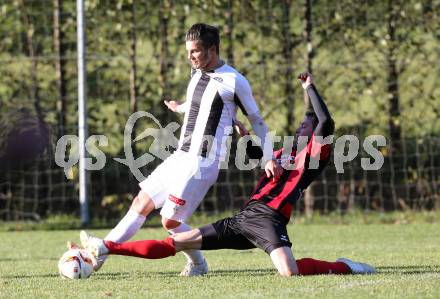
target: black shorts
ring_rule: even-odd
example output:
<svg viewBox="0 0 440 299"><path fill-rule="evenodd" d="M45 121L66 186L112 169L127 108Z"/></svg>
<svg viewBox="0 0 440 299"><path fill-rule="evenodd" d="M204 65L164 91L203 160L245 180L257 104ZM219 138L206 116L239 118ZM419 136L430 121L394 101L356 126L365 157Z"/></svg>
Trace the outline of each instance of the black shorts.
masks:
<svg viewBox="0 0 440 299"><path fill-rule="evenodd" d="M260 201L251 201L244 209L234 216L226 218L200 228L202 236L202 250L229 249L244 249L259 248L270 254L274 249L286 246L291 247L292 245L289 240L286 227L286 220L281 214Z"/></svg>

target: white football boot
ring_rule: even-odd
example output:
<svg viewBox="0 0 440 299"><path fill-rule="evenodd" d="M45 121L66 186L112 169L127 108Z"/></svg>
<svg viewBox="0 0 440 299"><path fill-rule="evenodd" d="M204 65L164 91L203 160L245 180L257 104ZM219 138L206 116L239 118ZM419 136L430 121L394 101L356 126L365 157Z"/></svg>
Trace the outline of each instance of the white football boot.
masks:
<svg viewBox="0 0 440 299"><path fill-rule="evenodd" d="M82 257L85 261L91 263L93 267L93 271L94 270L98 263L96 257L92 255L89 251L73 242L69 241L67 243L67 249L69 250L76 249L80 250ZM89 261L86 260L88 259Z"/></svg>
<svg viewBox="0 0 440 299"><path fill-rule="evenodd" d="M84 230L80 232L80 240L83 247L84 248L92 254L96 259L96 265L94 265L94 271L98 271L101 268L105 261L108 256L108 250L104 243L104 240L93 236L89 234L85 231Z"/></svg>
<svg viewBox="0 0 440 299"><path fill-rule="evenodd" d="M349 259L345 258L339 258L335 261L340 262L341 262L347 265L351 270L353 274L373 274L377 272L375 268L374 267L370 265L365 263L355 262Z"/></svg>
<svg viewBox="0 0 440 299"><path fill-rule="evenodd" d="M195 276L199 276L204 275L208 273L208 265L205 259L204 258L202 263L198 263L188 262L182 271L181 270L180 276L184 277Z"/></svg>

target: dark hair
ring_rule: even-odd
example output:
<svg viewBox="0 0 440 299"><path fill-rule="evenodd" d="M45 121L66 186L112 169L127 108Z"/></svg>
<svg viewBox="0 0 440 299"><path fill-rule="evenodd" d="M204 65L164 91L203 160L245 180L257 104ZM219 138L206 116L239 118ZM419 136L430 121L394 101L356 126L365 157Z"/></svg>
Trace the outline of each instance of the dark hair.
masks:
<svg viewBox="0 0 440 299"><path fill-rule="evenodd" d="M186 34L185 41L194 41L199 40L202 42L202 46L206 49L208 49L215 44L217 54L219 54L219 46L220 42L219 31L216 27L202 23L197 23L192 25Z"/></svg>
<svg viewBox="0 0 440 299"><path fill-rule="evenodd" d="M314 111L306 111L305 115L307 118L311 118L312 119L313 127L314 129L318 125L319 121L317 117L317 116Z"/></svg>

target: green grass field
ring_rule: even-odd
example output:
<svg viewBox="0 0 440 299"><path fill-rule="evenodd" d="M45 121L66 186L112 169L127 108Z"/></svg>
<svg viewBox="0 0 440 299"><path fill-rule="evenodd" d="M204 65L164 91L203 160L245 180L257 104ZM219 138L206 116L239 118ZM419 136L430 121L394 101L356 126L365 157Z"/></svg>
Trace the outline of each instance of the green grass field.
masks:
<svg viewBox="0 0 440 299"><path fill-rule="evenodd" d="M341 256L370 263L376 266L380 273L371 276L337 275L284 278L277 275L268 256L260 250L237 251L227 250L206 252L211 273L204 277L182 278L177 276L185 263L183 255L161 260L146 260L127 257L111 257L101 271L93 275L90 279L73 281L61 279L57 273L57 260L63 254L66 240L78 241L78 231L46 231L0 232L0 298L100 298L107 297L130 298L324 298L440 298L440 223L413 223L409 224L301 224L289 225L289 231L296 258L310 257L332 261ZM161 228L149 229L145 228L135 238L162 238L167 235ZM95 234L102 237L108 230L93 230Z"/></svg>

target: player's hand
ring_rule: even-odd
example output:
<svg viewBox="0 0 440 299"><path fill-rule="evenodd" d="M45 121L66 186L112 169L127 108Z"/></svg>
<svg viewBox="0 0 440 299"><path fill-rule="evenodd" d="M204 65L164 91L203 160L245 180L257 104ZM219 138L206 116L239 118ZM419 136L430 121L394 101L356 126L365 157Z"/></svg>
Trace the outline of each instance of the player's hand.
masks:
<svg viewBox="0 0 440 299"><path fill-rule="evenodd" d="M234 123L234 127L236 131L239 135L243 137L244 136L249 135L249 132L244 125L244 124L237 120L235 120Z"/></svg>
<svg viewBox="0 0 440 299"><path fill-rule="evenodd" d="M272 175L273 181L274 181L278 180L280 177L283 171L283 168L274 160L270 160L266 163L265 167L265 171L268 178L270 178Z"/></svg>
<svg viewBox="0 0 440 299"><path fill-rule="evenodd" d="M168 108L170 110L174 112L177 112L177 108L180 104L181 103L171 100L173 101L169 101L165 100L164 103Z"/></svg>
<svg viewBox="0 0 440 299"><path fill-rule="evenodd" d="M299 73L298 78L301 82L301 84L304 90L306 90L309 86L313 84L313 77L311 73L307 72L304 72L300 74Z"/></svg>

